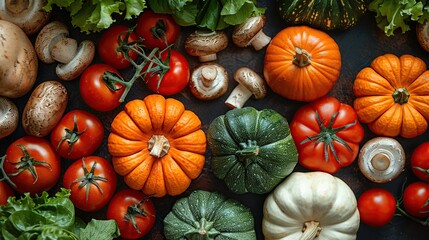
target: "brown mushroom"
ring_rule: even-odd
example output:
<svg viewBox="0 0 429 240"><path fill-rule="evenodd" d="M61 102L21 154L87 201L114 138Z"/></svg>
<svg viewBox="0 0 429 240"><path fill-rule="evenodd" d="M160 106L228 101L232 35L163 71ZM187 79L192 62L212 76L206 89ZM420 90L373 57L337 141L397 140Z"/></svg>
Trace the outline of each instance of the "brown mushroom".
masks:
<svg viewBox="0 0 429 240"><path fill-rule="evenodd" d="M69 33L68 29L62 22L55 21L48 24L41 30L36 39L35 48L40 60L45 63L52 63L56 61L59 63L56 69L56 73L59 78L65 80L72 80L78 77L91 63L94 57L95 51L95 46L93 42L89 40L84 40L78 45L76 40L68 37Z"/></svg>
<svg viewBox="0 0 429 240"><path fill-rule="evenodd" d="M18 125L19 120L19 116L18 109L14 103L10 100L6 98L2 97L0 97L0 139L1 139L13 133L16 129Z"/></svg>
<svg viewBox="0 0 429 240"><path fill-rule="evenodd" d="M418 23L416 29L417 39L420 45L425 51L429 52L429 22L425 21L424 23Z"/></svg>
<svg viewBox="0 0 429 240"><path fill-rule="evenodd" d="M225 103L228 107L233 108L241 108L249 98L253 95L256 99L260 99L264 98L266 94L266 90L265 81L255 72L249 68L245 67L240 67L242 68L237 69L234 75L234 79L239 83L233 90L226 100Z"/></svg>
<svg viewBox="0 0 429 240"><path fill-rule="evenodd" d="M227 91L228 87L228 76L227 72L224 67L216 63L206 63L198 66L193 70L191 78L189 83L189 87L192 94L197 98L201 100L207 101L216 99L223 95Z"/></svg>
<svg viewBox="0 0 429 240"><path fill-rule="evenodd" d="M197 56L200 62L204 62L213 61L217 59L217 55L216 54L224 49L228 46L228 37L225 32L221 31L211 31L197 30L190 34L187 38L185 42L185 49L188 54L193 56Z"/></svg>
<svg viewBox="0 0 429 240"><path fill-rule="evenodd" d="M20 27L28 36L37 32L49 21L51 14L43 9L47 2L43 0L13 0L2 0L0 3L0 19L8 21L13 23Z"/></svg>
<svg viewBox="0 0 429 240"><path fill-rule="evenodd" d="M241 24L234 27L233 31L232 36L233 43L239 47L246 47L252 45L255 50L259 50L265 47L271 41L271 37L267 36L263 31L263 27L266 21L266 17L263 15L259 16L251 17Z"/></svg>
<svg viewBox="0 0 429 240"><path fill-rule="evenodd" d="M405 152L400 143L395 139L387 137L376 137L366 142L359 152L358 163L360 170L365 177L374 182L379 183L383 183L388 182L397 177L403 172L405 165Z"/></svg>

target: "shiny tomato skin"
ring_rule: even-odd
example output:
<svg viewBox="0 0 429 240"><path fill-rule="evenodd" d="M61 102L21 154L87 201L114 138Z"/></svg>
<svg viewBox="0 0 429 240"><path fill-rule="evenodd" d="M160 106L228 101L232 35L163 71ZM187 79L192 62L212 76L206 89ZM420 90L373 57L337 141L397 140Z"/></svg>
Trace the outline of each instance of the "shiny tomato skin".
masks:
<svg viewBox="0 0 429 240"><path fill-rule="evenodd" d="M180 33L180 27L173 19L172 15L166 14L155 13L150 10L146 10L138 17L137 25L135 31L138 36L143 39L143 43L146 47L150 49L157 48L164 49L169 45L174 44L176 40ZM155 36L152 29L160 30L165 33L165 40L164 37L159 38ZM158 22L163 22L163 27L159 26Z"/></svg>
<svg viewBox="0 0 429 240"><path fill-rule="evenodd" d="M189 64L185 57L179 52L175 50L171 50L171 52L169 64L170 68L162 78L161 83L158 89L158 83L160 80L160 74L153 74L148 73L145 77L145 81L149 89L153 92L158 93L162 95L173 95L178 93L184 89L188 85L190 77L190 71ZM161 59L164 61L168 58L168 51L163 51L161 54Z"/></svg>
<svg viewBox="0 0 429 240"><path fill-rule="evenodd" d="M102 122L93 114L83 110L74 109L64 115L60 121L51 132L50 138L52 146L56 149L60 156L67 159L76 159L88 156L95 152L102 143L104 136L104 128ZM62 142L62 138L66 137L68 132L67 130L71 130L79 136L74 143L70 143L70 139L65 138ZM74 119L76 118L77 131L74 131Z"/></svg>
<svg viewBox="0 0 429 240"><path fill-rule="evenodd" d="M146 196L143 192L131 189L123 189L115 194L109 204L107 211L106 218L115 220L119 227L122 238L129 239L135 239L140 238L146 235L153 228L155 221L155 208L152 201ZM129 206L132 206L140 203L144 199L146 199L139 209L143 209L147 214L143 216L136 216L135 219L140 233L138 233L131 222L124 219L125 215Z"/></svg>
<svg viewBox="0 0 429 240"><path fill-rule="evenodd" d="M384 226L390 222L394 215L396 210L396 200L394 196L388 191L384 189L378 188L372 188L362 193L358 199L357 204L360 216L361 221L369 226L378 227Z"/></svg>
<svg viewBox="0 0 429 240"><path fill-rule="evenodd" d="M405 211L414 217L425 218L429 217L429 204L425 204L429 199L429 184L424 182L414 182L407 186L404 191L403 196L403 203Z"/></svg>
<svg viewBox="0 0 429 240"><path fill-rule="evenodd" d="M0 205L3 206L7 204L7 202L8 198L15 195L15 194L11 187L4 181L0 181Z"/></svg>
<svg viewBox="0 0 429 240"><path fill-rule="evenodd" d="M417 146L413 152L411 156L410 165L411 163L411 168L414 174L421 180L427 182L429 182L429 142L424 142Z"/></svg>
<svg viewBox="0 0 429 240"><path fill-rule="evenodd" d="M130 66L131 64L124 56L121 52L117 52L117 49L119 46L118 40L120 36L123 41L126 37L126 33L129 29L129 27L122 25L116 25L108 28L101 36L98 43L98 53L103 62L117 69L124 69ZM127 41L128 43L132 42L136 42L138 39L137 35L131 31ZM129 50L128 54L132 60L135 60L138 56L136 52Z"/></svg>
<svg viewBox="0 0 429 240"><path fill-rule="evenodd" d="M9 145L6 151L6 159L4 163L4 170L9 176L11 181L17 186L13 187L18 193L30 193L30 195L39 194L50 189L58 183L61 171L61 167L60 156L56 153L55 149L51 146L50 142L42 138L30 136L25 136L18 139ZM29 156L40 163L45 163L43 164L34 164L34 169L37 175L37 180L33 176L29 170L27 169L14 176L10 176L12 174L16 174L18 171L16 163L22 162L21 158L25 156L24 151L18 146L23 146L28 153Z"/></svg>
<svg viewBox="0 0 429 240"><path fill-rule="evenodd" d="M301 165L312 170L322 171L333 174L341 168L349 165L353 163L357 156L359 151L359 145L364 137L364 130L358 119L356 112L350 105L342 103L333 97L325 96L309 103L298 109L293 118L290 125L291 133L298 150L298 160ZM338 114L333 122L332 128L339 128L349 124L353 125L334 134L345 141L351 149L351 151L344 145L337 141L333 141L333 146L336 151L339 161L334 157L332 150L328 150L328 161L326 161L324 152L325 146L325 142L309 141L302 143L309 138L316 135L321 132L321 128L316 117L316 112L319 114L324 126L327 127L329 124L333 115L338 112Z"/></svg>
<svg viewBox="0 0 429 240"><path fill-rule="evenodd" d="M93 64L86 69L83 73L80 78L80 92L83 99L88 106L95 110L104 112L113 110L121 104L120 99L125 89L125 87L119 83L115 83L115 87L119 90L114 91L110 90L103 80L102 77L105 72L111 72L120 75L120 73L114 68L108 65L104 64Z"/></svg>
<svg viewBox="0 0 429 240"><path fill-rule="evenodd" d="M117 187L117 180L115 171L108 160L98 156L87 156L72 163L66 170L63 176L63 186L71 190L71 194L70 199L76 207L84 211L89 212L97 211L106 205L112 197ZM93 175L104 178L106 181L94 179L93 181L99 183L100 189L94 184L89 182L81 188L78 186L82 184L82 181L72 182L78 179L86 178L85 167L89 174L95 162L96 163ZM86 187L90 185L88 199L86 199Z"/></svg>

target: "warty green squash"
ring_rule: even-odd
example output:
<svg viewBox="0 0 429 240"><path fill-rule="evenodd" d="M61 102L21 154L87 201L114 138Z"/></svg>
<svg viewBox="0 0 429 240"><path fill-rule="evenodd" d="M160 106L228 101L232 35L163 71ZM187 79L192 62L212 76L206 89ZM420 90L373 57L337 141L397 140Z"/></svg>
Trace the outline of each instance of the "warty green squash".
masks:
<svg viewBox="0 0 429 240"><path fill-rule="evenodd" d="M269 192L281 181L292 172L297 163L297 149L290 133L289 125L286 119L274 110L270 109L257 110L252 107L231 109L224 115L219 116L211 122L207 132L207 138L211 154L211 159L210 164L214 175L225 182L227 186L232 192L240 194L249 192L253 193L262 194Z"/></svg>
<svg viewBox="0 0 429 240"><path fill-rule="evenodd" d="M277 0L277 7L282 18L289 24L303 24L318 28L325 30L342 29L347 29L357 24L358 20L366 13L367 9L368 0Z"/></svg>

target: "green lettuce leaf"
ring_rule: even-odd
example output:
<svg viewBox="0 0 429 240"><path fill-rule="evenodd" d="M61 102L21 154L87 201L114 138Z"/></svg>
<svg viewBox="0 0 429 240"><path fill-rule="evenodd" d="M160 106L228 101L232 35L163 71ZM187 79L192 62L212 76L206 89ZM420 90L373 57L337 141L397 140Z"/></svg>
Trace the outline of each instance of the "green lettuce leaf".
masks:
<svg viewBox="0 0 429 240"><path fill-rule="evenodd" d="M113 220L100 220L92 219L84 229L80 229L80 239L83 240L106 239L105 240L116 238L120 236L120 232L118 227L115 221Z"/></svg>

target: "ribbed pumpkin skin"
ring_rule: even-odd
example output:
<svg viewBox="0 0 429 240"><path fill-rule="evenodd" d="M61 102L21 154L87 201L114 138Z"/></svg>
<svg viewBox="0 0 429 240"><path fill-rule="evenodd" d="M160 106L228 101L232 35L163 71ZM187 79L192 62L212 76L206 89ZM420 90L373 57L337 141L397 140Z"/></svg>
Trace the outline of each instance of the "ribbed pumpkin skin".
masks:
<svg viewBox="0 0 429 240"><path fill-rule="evenodd" d="M273 110L269 109L257 110L252 107L231 110L213 120L209 127L207 134L209 147L212 153L211 163L211 167L215 176L223 180L231 191L238 194L249 192L261 194L269 192L272 189L283 179L292 172L298 160L296 147L291 135L288 123L285 118ZM254 154L252 151L252 144L255 149ZM249 151L247 155L243 152Z"/></svg>
<svg viewBox="0 0 429 240"><path fill-rule="evenodd" d="M187 197L178 200L174 205L170 213L168 213L164 220L164 234L167 240L202 239L230 240L234 239L239 240L256 240L256 234L254 230L254 220L250 210L240 203L234 200L226 198L219 193L200 190L196 190Z"/></svg>
<svg viewBox="0 0 429 240"><path fill-rule="evenodd" d="M325 95L330 91L340 75L341 63L341 56L339 48L335 40L325 33L319 30L306 26L296 26L285 28L274 37L267 48L264 61L264 76L267 83L272 90L283 97L294 100L309 102ZM296 52L296 47L306 51L312 56L309 64L305 66L300 66L294 63Z"/></svg>
<svg viewBox="0 0 429 240"><path fill-rule="evenodd" d="M429 72L424 61L416 57L409 55L403 55L399 57L392 54L385 54L374 59L370 66L363 69L357 74L353 88L356 98L354 102L354 107L361 122L367 124L371 131L378 135L384 136L395 137L399 135L406 138L413 138L425 132L428 128L429 110ZM394 96L395 90L405 88L410 95L406 102L401 104L395 101Z"/></svg>
<svg viewBox="0 0 429 240"><path fill-rule="evenodd" d="M205 163L206 135L201 129L201 121L192 111L186 110L181 102L172 98L166 99L162 96L157 94L147 95L144 100L132 100L125 105L125 109L116 116L111 125L112 129L108 139L108 149L112 157L112 164L116 172L123 177L125 182L131 189L141 190L147 195L161 197L168 194L174 196L184 192L189 186L192 180L199 176ZM159 157L152 155L149 145L149 140L155 135L162 135L168 140L170 147L166 155Z"/></svg>
<svg viewBox="0 0 429 240"><path fill-rule="evenodd" d="M368 0L277 0L278 8L281 17L289 24L303 24L325 30L329 30L338 29L342 30L347 29L357 24L358 20L366 13Z"/></svg>

